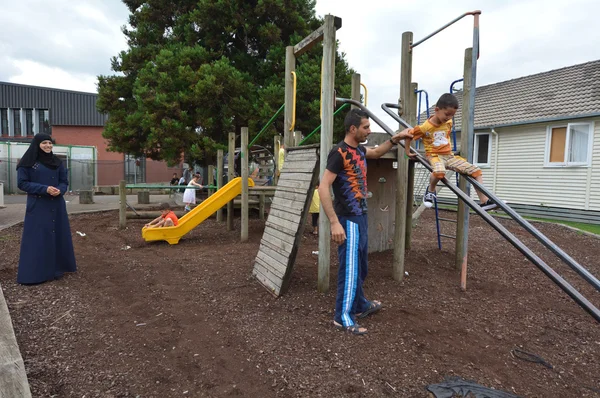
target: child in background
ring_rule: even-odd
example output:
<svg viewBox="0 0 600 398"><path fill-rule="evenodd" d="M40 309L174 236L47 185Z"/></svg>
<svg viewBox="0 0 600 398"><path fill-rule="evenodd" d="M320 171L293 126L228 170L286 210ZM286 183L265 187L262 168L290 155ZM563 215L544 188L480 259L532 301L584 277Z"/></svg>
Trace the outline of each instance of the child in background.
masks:
<svg viewBox="0 0 600 398"><path fill-rule="evenodd" d="M184 192L183 197L183 201L186 205L185 207L185 211L191 211L191 204L196 204L196 189L190 188L191 187L198 187L202 188L203 186L197 181L201 178L199 174L195 174L190 181L187 188Z"/></svg>
<svg viewBox="0 0 600 398"><path fill-rule="evenodd" d="M318 189L319 184L317 184L314 191L309 211L311 213L312 217L313 235L318 235L318 224L320 208L320 199Z"/></svg>

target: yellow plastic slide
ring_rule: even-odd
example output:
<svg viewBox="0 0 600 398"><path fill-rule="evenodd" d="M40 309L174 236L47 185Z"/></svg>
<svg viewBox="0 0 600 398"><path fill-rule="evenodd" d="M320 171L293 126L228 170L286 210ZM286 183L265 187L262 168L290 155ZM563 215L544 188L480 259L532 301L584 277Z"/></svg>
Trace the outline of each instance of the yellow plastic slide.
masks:
<svg viewBox="0 0 600 398"><path fill-rule="evenodd" d="M178 225L173 227L148 228L144 227L142 230L142 237L147 241L153 241L164 240L171 244L177 244L182 237L236 197L241 194L242 186L242 181L241 177L237 177L224 186L197 206L191 211L183 216L179 221ZM248 183L249 187L254 186L254 181L249 178Z"/></svg>

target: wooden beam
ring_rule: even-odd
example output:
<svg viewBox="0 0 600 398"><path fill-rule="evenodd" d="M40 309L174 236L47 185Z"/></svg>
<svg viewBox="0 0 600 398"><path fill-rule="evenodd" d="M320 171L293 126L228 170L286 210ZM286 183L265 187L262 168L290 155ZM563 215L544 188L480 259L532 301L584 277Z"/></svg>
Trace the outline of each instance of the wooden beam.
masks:
<svg viewBox="0 0 600 398"><path fill-rule="evenodd" d="M241 223L241 242L246 242L248 239L249 207L248 198L249 200L248 185L248 175L249 177L248 162L249 153L248 146L248 127L241 127L241 153L240 151L241 160L242 194L241 192L242 200Z"/></svg>
<svg viewBox="0 0 600 398"><path fill-rule="evenodd" d="M409 161L407 173L407 185L406 189L407 193L406 200L405 236L405 250L411 250L412 226L412 219L414 199L415 161ZM413 82L411 85L407 116L407 122L411 125L415 126L417 121L417 96L416 92L418 89L418 84Z"/></svg>
<svg viewBox="0 0 600 398"><path fill-rule="evenodd" d="M285 77L284 81L285 85L284 110L284 139L283 143L286 150L291 147L294 146L292 126L293 122L293 113L294 93L292 72L295 72L296 66L296 59L294 53L294 49L291 45L286 48L285 73Z"/></svg>
<svg viewBox="0 0 600 398"><path fill-rule="evenodd" d="M320 152L321 159L319 172L319 176L322 176L325 170L327 157L333 145L333 116L335 101L334 94L336 43L336 31L334 22L334 16L326 14L324 28L322 88L322 110ZM319 221L319 244L318 267L318 291L325 294L329 289L329 280L331 241L330 233L331 227L328 219L321 205Z"/></svg>
<svg viewBox="0 0 600 398"><path fill-rule="evenodd" d="M351 99L361 102L361 96L360 91L361 75L356 73L355 72L352 76L351 81ZM354 105L351 105L351 109L357 109L358 107Z"/></svg>
<svg viewBox="0 0 600 398"><path fill-rule="evenodd" d="M217 150L217 173L216 177L217 189L220 189L223 185L223 168L224 154L222 149ZM223 219L223 210L219 209L217 212L217 221L222 223ZM211 176L209 171L209 179L208 184L212 186L214 179L214 166L213 169L213 175ZM210 196L210 191L209 194Z"/></svg>
<svg viewBox="0 0 600 398"><path fill-rule="evenodd" d="M325 24L324 24L307 36L294 46L294 55L297 57L308 51L312 48L319 42L323 40L324 32L325 28ZM342 26L342 19L338 17L333 16L333 25L335 30L339 30Z"/></svg>
<svg viewBox="0 0 600 398"><path fill-rule="evenodd" d="M235 148L235 133L229 133L228 140L228 182L233 180L235 176L234 166ZM233 201L229 201L227 205L227 231L233 231L234 227L234 205Z"/></svg>
<svg viewBox="0 0 600 398"><path fill-rule="evenodd" d="M21 398L32 398L23 360L17 343L8 309L1 287L0 288L0 397Z"/></svg>
<svg viewBox="0 0 600 398"><path fill-rule="evenodd" d="M393 278L397 281L401 281L404 277L405 247L406 243L405 238L406 233L407 187L408 161L405 157L403 151L399 150L397 160L398 166L396 176L396 201L395 222L394 239ZM410 99L410 94L412 75L412 53L410 50L410 44L413 38L412 32L404 32L402 36L401 55L401 66L400 95L401 107L404 114L408 111L408 106Z"/></svg>

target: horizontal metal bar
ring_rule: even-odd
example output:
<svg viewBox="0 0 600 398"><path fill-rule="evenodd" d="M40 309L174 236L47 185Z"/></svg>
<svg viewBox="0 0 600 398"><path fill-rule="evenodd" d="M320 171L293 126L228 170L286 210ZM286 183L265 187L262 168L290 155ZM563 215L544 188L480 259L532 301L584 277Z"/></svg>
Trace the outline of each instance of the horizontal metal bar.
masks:
<svg viewBox="0 0 600 398"><path fill-rule="evenodd" d="M578 291L538 256L495 219L486 212L464 192L454 185L444 178L441 181L483 219L507 240L518 250L535 265L566 293L579 305L591 315L596 321L600 323L600 310L597 308ZM348 102L358 107L368 113L371 118L389 134L393 136L393 131L386 125L382 121L359 102L347 99L337 99L341 102ZM383 104L381 108L405 127L410 128L411 126L390 110L388 104ZM426 168L430 171L433 171L428 162L421 156L417 153L417 160ZM401 141L400 146L405 147ZM475 179L470 179L472 184ZM499 201L504 205L504 202Z"/></svg>
<svg viewBox="0 0 600 398"><path fill-rule="evenodd" d="M464 13L464 14L458 17L453 20L427 36L420 40L415 43L411 44L410 48L412 49L435 35L465 17L469 15L476 15L481 14L481 11L477 10L476 11Z"/></svg>
<svg viewBox="0 0 600 398"><path fill-rule="evenodd" d="M444 221L456 223L458 221L454 219L440 218L442 217L438 218L439 220Z"/></svg>

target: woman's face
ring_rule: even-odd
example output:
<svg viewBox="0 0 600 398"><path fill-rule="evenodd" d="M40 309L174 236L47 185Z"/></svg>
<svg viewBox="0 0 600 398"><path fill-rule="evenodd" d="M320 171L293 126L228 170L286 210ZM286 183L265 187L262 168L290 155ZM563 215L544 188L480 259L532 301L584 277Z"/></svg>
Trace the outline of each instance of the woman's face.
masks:
<svg viewBox="0 0 600 398"><path fill-rule="evenodd" d="M51 153L52 151L53 145L52 141L48 140L45 140L40 143L40 149L46 153Z"/></svg>

